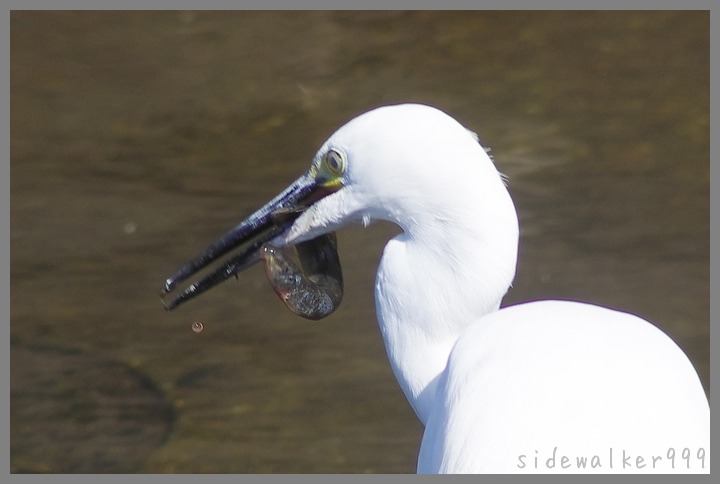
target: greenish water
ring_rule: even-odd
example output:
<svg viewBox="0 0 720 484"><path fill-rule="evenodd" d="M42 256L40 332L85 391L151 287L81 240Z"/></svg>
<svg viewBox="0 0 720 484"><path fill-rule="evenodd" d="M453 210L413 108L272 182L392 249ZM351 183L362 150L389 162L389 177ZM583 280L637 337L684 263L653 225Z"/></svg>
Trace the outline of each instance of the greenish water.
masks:
<svg viewBox="0 0 720 484"><path fill-rule="evenodd" d="M411 101L437 105L480 134L509 178L522 226L519 272L505 303L545 298L581 299L641 314L668 332L689 355L709 389L709 15L697 12L11 12L11 19L11 471L15 472L94 472L321 473L413 472L422 429L390 372L375 319L372 292L374 273L384 242L397 230L390 226L352 227L338 233L346 287L343 305L327 320L312 323L295 317L277 300L259 267L169 314L163 310L158 294L165 276L304 171L322 140L352 116L382 104ZM201 334L190 329L197 320L205 325Z"/></svg>

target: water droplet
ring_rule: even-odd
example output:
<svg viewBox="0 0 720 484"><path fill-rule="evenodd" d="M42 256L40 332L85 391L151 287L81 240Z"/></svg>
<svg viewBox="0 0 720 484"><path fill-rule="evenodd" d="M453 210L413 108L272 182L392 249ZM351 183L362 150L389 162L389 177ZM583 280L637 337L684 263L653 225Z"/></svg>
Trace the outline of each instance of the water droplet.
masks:
<svg viewBox="0 0 720 484"><path fill-rule="evenodd" d="M195 333L199 333L203 331L204 327L204 325L203 323L198 321L199 322L194 322L192 325L192 329Z"/></svg>

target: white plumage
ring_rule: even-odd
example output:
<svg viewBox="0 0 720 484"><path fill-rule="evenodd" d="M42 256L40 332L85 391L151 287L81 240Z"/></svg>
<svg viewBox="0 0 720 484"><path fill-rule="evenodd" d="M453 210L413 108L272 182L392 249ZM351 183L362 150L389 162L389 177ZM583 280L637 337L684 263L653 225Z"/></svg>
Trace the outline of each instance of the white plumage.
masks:
<svg viewBox="0 0 720 484"><path fill-rule="evenodd" d="M420 104L383 107L357 117L338 130L319 150L316 161L331 149L343 154L347 164L339 178L342 188L311 205L282 240L289 245L315 237L353 220L384 219L398 224L403 232L387 244L377 273L375 296L379 323L392 368L408 400L426 427L418 462L418 472L504 473L511 472L709 472L709 406L698 376L683 351L664 332L636 316L577 302L540 301L498 309L515 273L518 238L517 218L513 203L495 166L471 133L443 112ZM583 469L578 458L588 460ZM591 459L601 467L590 468Z"/></svg>

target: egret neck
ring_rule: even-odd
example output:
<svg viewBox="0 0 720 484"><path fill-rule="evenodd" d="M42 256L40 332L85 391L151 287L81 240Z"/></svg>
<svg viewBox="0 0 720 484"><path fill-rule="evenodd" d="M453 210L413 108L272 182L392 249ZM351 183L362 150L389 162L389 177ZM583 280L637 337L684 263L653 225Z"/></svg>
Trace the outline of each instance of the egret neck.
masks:
<svg viewBox="0 0 720 484"><path fill-rule="evenodd" d="M399 194L399 205L414 205L394 212L397 216L387 217L396 222L404 231L386 245L376 278L375 293L377 316L393 371L408 400L424 425L434 404L436 382L445 368L449 354L463 330L486 314L498 310L502 298L509 288L515 273L518 242L518 222L514 206L501 177L490 159L478 143L463 145L465 153L452 153L453 158L470 161L452 185L438 184L417 187L413 196Z"/></svg>

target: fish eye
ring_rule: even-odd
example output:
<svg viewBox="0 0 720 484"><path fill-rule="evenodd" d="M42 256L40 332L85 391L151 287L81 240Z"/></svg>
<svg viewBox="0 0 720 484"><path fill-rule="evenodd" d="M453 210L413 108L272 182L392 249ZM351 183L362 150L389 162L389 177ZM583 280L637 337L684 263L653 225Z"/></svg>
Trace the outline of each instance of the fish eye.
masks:
<svg viewBox="0 0 720 484"><path fill-rule="evenodd" d="M331 148L326 154L324 158L324 163L329 172L334 175L337 176L341 175L344 172L346 163L344 155L340 152Z"/></svg>

